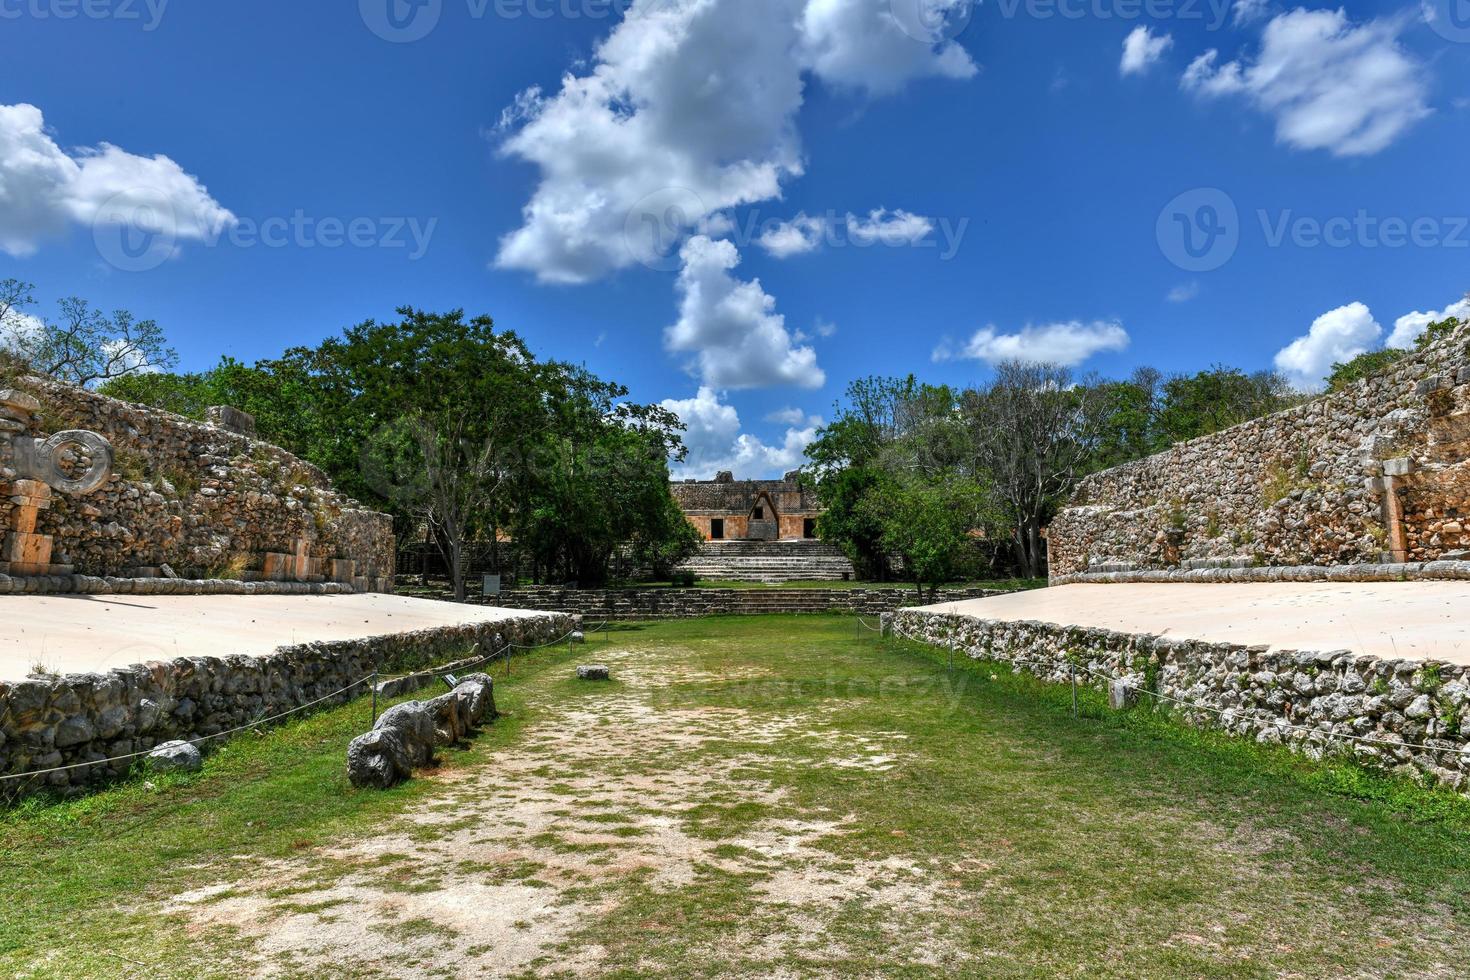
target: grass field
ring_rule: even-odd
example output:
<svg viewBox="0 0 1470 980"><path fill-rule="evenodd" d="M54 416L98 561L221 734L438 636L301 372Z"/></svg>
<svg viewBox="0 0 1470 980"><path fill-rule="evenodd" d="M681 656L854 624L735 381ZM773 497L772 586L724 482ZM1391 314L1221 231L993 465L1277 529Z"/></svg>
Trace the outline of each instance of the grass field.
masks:
<svg viewBox="0 0 1470 980"><path fill-rule="evenodd" d="M1284 753L1191 731L1141 711L1113 715L1090 695L1074 720L1068 693L982 663L948 672L935 650L857 635L853 619L765 617L617 628L574 654L549 650L518 661L496 695L507 717L426 776L387 794L352 792L342 773L343 745L368 724L363 703L228 745L196 776L135 781L77 802L27 804L0 817L0 977L469 977L502 975L1131 976L1464 976L1470 949L1470 804L1350 768L1314 766ZM592 659L612 664L615 683L578 684L569 669Z"/></svg>

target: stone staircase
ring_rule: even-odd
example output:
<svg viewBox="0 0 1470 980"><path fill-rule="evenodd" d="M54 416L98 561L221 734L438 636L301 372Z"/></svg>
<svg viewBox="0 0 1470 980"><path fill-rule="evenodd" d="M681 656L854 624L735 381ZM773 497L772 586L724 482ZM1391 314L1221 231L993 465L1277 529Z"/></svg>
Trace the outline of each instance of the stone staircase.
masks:
<svg viewBox="0 0 1470 980"><path fill-rule="evenodd" d="M680 571L691 572L703 580L750 582L773 584L796 581L841 581L856 577L853 565L839 549L821 541L740 541L706 542L697 556L679 567Z"/></svg>

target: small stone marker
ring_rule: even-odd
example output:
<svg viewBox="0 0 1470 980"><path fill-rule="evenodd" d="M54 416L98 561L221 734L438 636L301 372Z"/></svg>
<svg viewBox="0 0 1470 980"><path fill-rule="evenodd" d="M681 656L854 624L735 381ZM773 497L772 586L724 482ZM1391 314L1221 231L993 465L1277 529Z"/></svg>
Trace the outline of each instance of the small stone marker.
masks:
<svg viewBox="0 0 1470 980"><path fill-rule="evenodd" d="M1114 710L1124 710L1133 706L1137 703L1137 691L1124 680L1119 679L1112 682L1109 687L1109 705Z"/></svg>
<svg viewBox="0 0 1470 980"><path fill-rule="evenodd" d="M202 768L202 756L198 748L192 744L182 741L171 741L158 746L147 756L149 767L156 772L168 772L172 771L195 772Z"/></svg>
<svg viewBox="0 0 1470 980"><path fill-rule="evenodd" d="M569 638L572 644L586 644L586 638L585 633L578 631L570 634Z"/></svg>
<svg viewBox="0 0 1470 980"><path fill-rule="evenodd" d="M577 677L582 680L603 681L610 680L610 668L605 665L585 665L577 668Z"/></svg>

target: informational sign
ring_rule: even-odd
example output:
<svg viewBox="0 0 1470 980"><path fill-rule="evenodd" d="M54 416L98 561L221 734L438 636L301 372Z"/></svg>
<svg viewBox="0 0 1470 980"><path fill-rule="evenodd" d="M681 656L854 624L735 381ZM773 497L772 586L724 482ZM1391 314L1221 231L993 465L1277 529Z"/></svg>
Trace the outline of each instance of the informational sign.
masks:
<svg viewBox="0 0 1470 980"><path fill-rule="evenodd" d="M502 577L499 575L493 575L485 574L483 578L482 594L486 596L497 596L501 594L502 590Z"/></svg>

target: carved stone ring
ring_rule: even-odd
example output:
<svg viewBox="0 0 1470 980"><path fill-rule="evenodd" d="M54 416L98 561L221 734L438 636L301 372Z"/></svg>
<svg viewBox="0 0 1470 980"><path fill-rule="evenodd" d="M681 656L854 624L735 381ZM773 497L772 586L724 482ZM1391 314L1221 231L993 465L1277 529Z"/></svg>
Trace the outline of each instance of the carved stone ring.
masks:
<svg viewBox="0 0 1470 980"><path fill-rule="evenodd" d="M106 482L111 474L113 465L113 448L106 438L97 433L84 430L72 430L55 433L43 441L32 443L28 448L17 444L17 460L22 478L37 480L64 494L83 495L96 490ZM77 477L71 477L61 465L60 454L67 447L78 447L90 460L90 465L86 472Z"/></svg>

